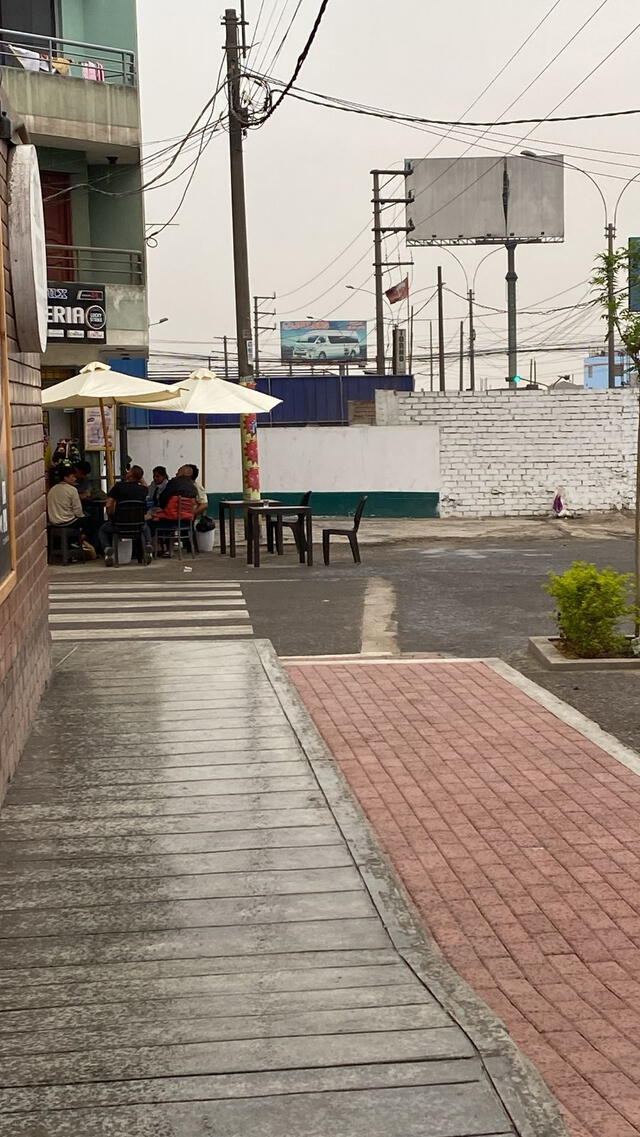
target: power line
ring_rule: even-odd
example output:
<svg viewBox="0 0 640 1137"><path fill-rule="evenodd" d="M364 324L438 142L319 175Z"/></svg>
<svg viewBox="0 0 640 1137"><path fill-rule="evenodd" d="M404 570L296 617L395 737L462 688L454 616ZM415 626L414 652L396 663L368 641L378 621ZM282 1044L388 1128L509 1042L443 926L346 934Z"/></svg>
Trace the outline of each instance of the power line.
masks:
<svg viewBox="0 0 640 1137"><path fill-rule="evenodd" d="M309 54L319 30L322 21L328 6L330 0L321 0L321 4L309 36L302 51L299 56L293 73L287 84L285 84L279 98L274 101L264 115L260 123L261 126L272 116L281 104L295 83Z"/></svg>
<svg viewBox="0 0 640 1137"><path fill-rule="evenodd" d="M271 70L275 65L282 51L295 22L304 0L298 0L297 4L290 21L286 29L278 47L269 65L268 70Z"/></svg>

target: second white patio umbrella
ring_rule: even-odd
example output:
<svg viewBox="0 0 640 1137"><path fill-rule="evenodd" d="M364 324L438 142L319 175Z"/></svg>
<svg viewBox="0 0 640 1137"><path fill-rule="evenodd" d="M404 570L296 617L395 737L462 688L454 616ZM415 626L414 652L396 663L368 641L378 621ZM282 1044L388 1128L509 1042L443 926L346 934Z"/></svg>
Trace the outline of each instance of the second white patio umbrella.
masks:
<svg viewBox="0 0 640 1137"><path fill-rule="evenodd" d="M147 400L140 403L141 409L177 412L202 416L235 414L250 415L269 412L283 401L251 388L219 378L214 372L207 369L195 370L187 379L164 388L164 392L171 392L170 398L157 403ZM206 463L206 427L201 418L202 443L201 468L204 474Z"/></svg>

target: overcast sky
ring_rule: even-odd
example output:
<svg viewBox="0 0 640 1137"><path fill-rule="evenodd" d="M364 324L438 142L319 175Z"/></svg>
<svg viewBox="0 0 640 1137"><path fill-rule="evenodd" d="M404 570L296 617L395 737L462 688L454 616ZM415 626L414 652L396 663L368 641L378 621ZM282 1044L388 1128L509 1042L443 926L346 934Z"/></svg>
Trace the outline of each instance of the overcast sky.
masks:
<svg viewBox="0 0 640 1137"><path fill-rule="evenodd" d="M298 84L312 90L424 117L480 119L543 117L581 83L556 113L569 115L640 107L638 88L640 28L585 83L581 82L640 21L637 0L558 0L550 17L467 115L463 114L552 7L554 0L457 0L440 6L421 0L332 0ZM346 283L371 290L371 168L400 167L405 157L462 155L479 131L442 137L424 130L286 100L264 127L249 132L245 150L251 293L277 293L277 318L373 318L373 296L347 291ZM235 335L228 165L228 136L220 131L202 157L176 226L165 230L149 254L151 320L167 316L170 322L152 330L152 349L206 354L224 334ZM214 89L222 56L224 7L209 0L138 0L143 124L146 155L157 153L160 141L183 136ZM584 303L594 258L603 243L604 209L598 193L583 175L566 171L566 238L563 244L518 249L519 304L524 310ZM478 156L530 149L560 153L595 176L612 208L625 181L640 171L639 116L587 122L502 128L488 133L467 153ZM298 0L265 0L249 67L288 79L317 12L320 0L304 0L274 68L271 64ZM479 268L476 283L478 349L500 346L506 340L505 316L489 307L505 308L505 254L501 250ZM600 343L603 326L594 310L521 317L521 344ZM450 288L465 293L464 272L445 250L401 248L400 260L415 260L410 279L416 308L430 295L440 263ZM618 216L618 245L640 232L640 176L623 197ZM166 222L179 201L187 177L147 195L147 218L150 223ZM582 375L582 355L540 354L537 375L548 382L564 371ZM447 297L447 337L453 347L464 310L463 301ZM478 362L478 373L497 383L506 373L504 358ZM416 328L416 351L428 342L428 318L436 318L435 303L421 313ZM597 15L525 94L521 93L598 7ZM471 277L485 250L455 249ZM250 43L262 0L246 0ZM531 352L522 347L518 369L527 375ZM265 335L265 351L275 353L276 339ZM167 177L194 159L192 150ZM162 168L152 162L147 177ZM453 363L448 382L457 383ZM404 275L399 268L388 285Z"/></svg>

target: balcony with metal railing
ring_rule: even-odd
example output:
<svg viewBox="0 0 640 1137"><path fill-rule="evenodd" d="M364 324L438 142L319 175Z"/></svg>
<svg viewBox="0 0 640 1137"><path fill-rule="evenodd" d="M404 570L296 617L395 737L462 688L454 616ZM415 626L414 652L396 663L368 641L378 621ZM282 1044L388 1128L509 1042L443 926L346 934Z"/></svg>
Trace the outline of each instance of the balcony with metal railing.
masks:
<svg viewBox="0 0 640 1137"><path fill-rule="evenodd" d="M140 149L140 123L136 53L128 50L4 29L0 29L0 71L2 82L11 104L24 119L32 139L37 145L58 146L63 142L87 143L125 161L135 161Z"/></svg>
<svg viewBox="0 0 640 1137"><path fill-rule="evenodd" d="M0 61L2 65L22 69L32 73L46 74L63 78L78 78L93 82L102 82L132 86L137 86L136 57L132 51L15 31L10 29L0 29Z"/></svg>
<svg viewBox="0 0 640 1137"><path fill-rule="evenodd" d="M47 244L48 282L89 283L131 285L143 285L145 281L145 263L144 254L138 250L59 245L55 244Z"/></svg>

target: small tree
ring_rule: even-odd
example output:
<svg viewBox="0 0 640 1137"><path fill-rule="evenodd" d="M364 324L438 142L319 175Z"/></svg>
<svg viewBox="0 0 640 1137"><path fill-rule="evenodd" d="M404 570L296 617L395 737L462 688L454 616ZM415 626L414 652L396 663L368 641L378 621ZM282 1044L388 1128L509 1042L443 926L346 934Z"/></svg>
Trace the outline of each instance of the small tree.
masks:
<svg viewBox="0 0 640 1137"><path fill-rule="evenodd" d="M591 283L605 320L612 318L616 330L632 364L631 376L640 393L640 312L633 312L629 309L631 288L640 283L640 266L636 263L631 264L628 249L622 248L612 253L604 252L597 257L595 271ZM635 522L635 545L634 560L635 582L635 635L640 635L640 410L639 406L636 459Z"/></svg>
<svg viewBox="0 0 640 1137"><path fill-rule="evenodd" d="M578 561L561 575L550 573L550 583L545 586L547 592L556 600L557 608L556 618L561 638L571 652L579 657L596 658L624 653L626 645L625 637L619 630L619 622L634 610L627 600L631 575L621 574L610 568L599 569L593 564Z"/></svg>

